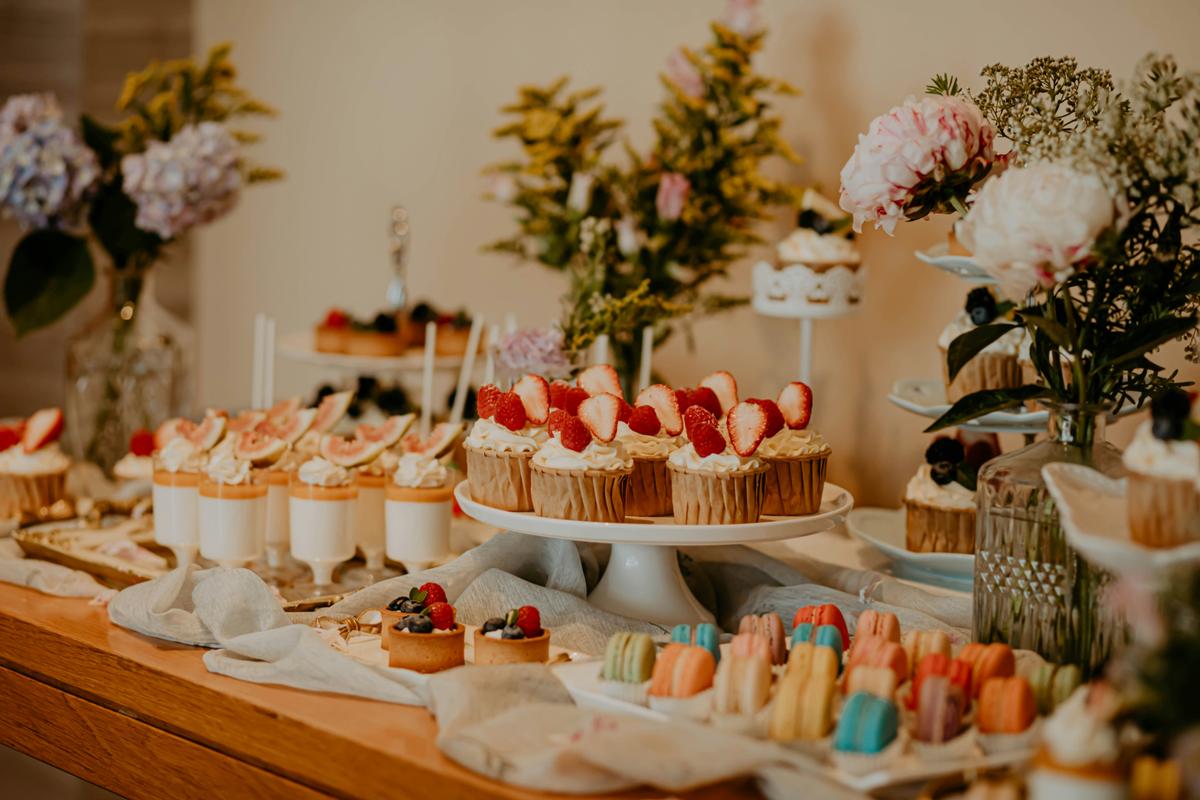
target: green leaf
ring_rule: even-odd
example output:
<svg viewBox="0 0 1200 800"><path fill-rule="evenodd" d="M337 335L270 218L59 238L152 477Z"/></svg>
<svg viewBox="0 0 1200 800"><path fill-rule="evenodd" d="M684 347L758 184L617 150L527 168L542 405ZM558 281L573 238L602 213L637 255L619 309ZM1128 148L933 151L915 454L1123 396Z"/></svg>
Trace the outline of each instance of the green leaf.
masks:
<svg viewBox="0 0 1200 800"><path fill-rule="evenodd" d="M1194 314L1182 317L1168 316L1153 321L1135 329L1114 344L1124 349L1116 356L1098 359L1104 366L1113 366L1132 361L1185 334L1196 327L1197 319Z"/></svg>
<svg viewBox="0 0 1200 800"><path fill-rule="evenodd" d="M115 267L122 268L135 260L148 264L155 259L163 241L157 234L137 228L135 222L137 207L121 188L119 174L115 181L105 183L96 195L89 212L88 220L98 240L111 257Z"/></svg>
<svg viewBox="0 0 1200 800"><path fill-rule="evenodd" d="M1029 385L1012 389L984 390L964 396L923 432L930 433L956 426L989 413L1015 407L1030 399L1044 397L1050 394L1044 386Z"/></svg>
<svg viewBox="0 0 1200 800"><path fill-rule="evenodd" d="M1069 353L1073 352L1074 344L1066 327L1052 319L1038 315L1027 310L1018 313L1023 321L1035 327L1051 339L1056 345Z"/></svg>
<svg viewBox="0 0 1200 800"><path fill-rule="evenodd" d="M51 324L73 308L91 290L94 280L94 265L85 240L54 229L44 229L29 233L17 245L12 254L4 286L4 299L7 312L19 337Z"/></svg>
<svg viewBox="0 0 1200 800"><path fill-rule="evenodd" d="M118 156L116 149L116 144L119 138L119 132L99 122L89 115L83 113L80 118L83 138L88 147L94 151L102 169L107 169L117 162Z"/></svg>
<svg viewBox="0 0 1200 800"><path fill-rule="evenodd" d="M988 324L975 327L958 336L951 342L947 351L947 363L950 379L953 380L967 363L988 346L1009 332L1018 329L1019 325L1007 324Z"/></svg>

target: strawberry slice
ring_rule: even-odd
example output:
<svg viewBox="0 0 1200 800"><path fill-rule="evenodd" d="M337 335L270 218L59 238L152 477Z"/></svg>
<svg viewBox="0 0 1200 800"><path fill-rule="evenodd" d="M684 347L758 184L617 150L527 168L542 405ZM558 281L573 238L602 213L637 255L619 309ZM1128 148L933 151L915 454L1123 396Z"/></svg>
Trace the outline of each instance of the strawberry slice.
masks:
<svg viewBox="0 0 1200 800"><path fill-rule="evenodd" d="M655 436L661 431L661 424L654 408L648 405L637 405L633 410L627 423L630 429L636 433L647 436Z"/></svg>
<svg viewBox="0 0 1200 800"><path fill-rule="evenodd" d="M653 408L664 431L671 436L678 436L684 429L684 421L676 393L671 388L661 384L654 384L644 388L636 397L635 406L648 406Z"/></svg>
<svg viewBox="0 0 1200 800"><path fill-rule="evenodd" d="M777 400L777 404L788 427L794 430L805 429L808 425L811 417L813 400L812 391L808 385L798 381L790 383L781 390Z"/></svg>
<svg viewBox="0 0 1200 800"><path fill-rule="evenodd" d="M550 408L549 384L542 375L526 374L514 385L512 391L521 399L528 421L536 425L546 424Z"/></svg>
<svg viewBox="0 0 1200 800"><path fill-rule="evenodd" d="M767 414L759 405L749 402L737 403L731 410L727 419L727 429L730 445L739 456L746 457L752 456L764 438L767 427Z"/></svg>
<svg viewBox="0 0 1200 800"><path fill-rule="evenodd" d="M20 443L22 438L21 434L16 426L0 426L0 453Z"/></svg>
<svg viewBox="0 0 1200 800"><path fill-rule="evenodd" d="M775 401L767 399L751 398L747 402L756 404L766 413L767 419L767 425L765 438L769 438L773 436L785 427L785 421L779 408Z"/></svg>
<svg viewBox="0 0 1200 800"><path fill-rule="evenodd" d="M690 437L695 450L700 457L722 453L726 448L727 443L715 424L705 422L695 426L693 430L694 435Z"/></svg>
<svg viewBox="0 0 1200 800"><path fill-rule="evenodd" d="M722 415L738 403L738 390L736 381L731 373L724 371L718 371L711 374L700 381L700 386L712 389L715 393L720 403Z"/></svg>
<svg viewBox="0 0 1200 800"><path fill-rule="evenodd" d="M615 438L619 419L621 399L617 396L605 393L592 396L580 404L578 417L594 437L602 442L610 442Z"/></svg>
<svg viewBox="0 0 1200 800"><path fill-rule="evenodd" d="M689 407L693 405L699 405L707 409L716 417L720 417L724 412L721 402L716 393L713 389L707 386L702 386L688 390L687 394Z"/></svg>
<svg viewBox="0 0 1200 800"><path fill-rule="evenodd" d="M510 391L500 397L495 415L495 422L513 431L518 431L525 427L527 420L523 402L518 395Z"/></svg>
<svg viewBox="0 0 1200 800"><path fill-rule="evenodd" d="M494 417L499 404L499 400L503 393L498 387L493 384L484 384L479 389L477 393L476 404L476 409L478 418L483 419L488 419Z"/></svg>
<svg viewBox="0 0 1200 800"><path fill-rule="evenodd" d="M694 441L694 435L696 430L703 425L711 425L715 427L717 424L717 418L709 411L701 406L690 406L684 416L684 424L688 439Z"/></svg>
<svg viewBox="0 0 1200 800"><path fill-rule="evenodd" d="M591 396L608 393L623 399L623 392L618 375L612 365L606 364L596 364L585 369L576 377L576 385L586 391Z"/></svg>
<svg viewBox="0 0 1200 800"><path fill-rule="evenodd" d="M681 389L683 388L674 390L674 393L679 410L681 414L685 412L689 405L689 393L687 389Z"/></svg>
<svg viewBox="0 0 1200 800"><path fill-rule="evenodd" d="M22 442L23 450L27 453L32 453L57 440L62 433L64 422L62 411L57 408L49 408L36 411L26 422Z"/></svg>
<svg viewBox="0 0 1200 800"><path fill-rule="evenodd" d="M576 452L582 452L592 441L592 435L583 421L578 417L568 415L565 419L559 432L560 440L564 447Z"/></svg>

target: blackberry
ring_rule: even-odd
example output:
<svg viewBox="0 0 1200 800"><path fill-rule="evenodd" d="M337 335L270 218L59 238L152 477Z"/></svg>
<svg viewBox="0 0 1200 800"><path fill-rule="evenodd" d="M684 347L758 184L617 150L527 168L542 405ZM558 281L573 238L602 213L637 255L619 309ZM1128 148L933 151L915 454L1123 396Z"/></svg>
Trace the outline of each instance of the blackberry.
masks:
<svg viewBox="0 0 1200 800"><path fill-rule="evenodd" d="M1184 434L1184 424L1182 420L1164 417L1155 417L1152 421L1152 426L1151 431L1153 436L1158 439L1166 441L1170 441L1182 439Z"/></svg>
<svg viewBox="0 0 1200 800"><path fill-rule="evenodd" d="M355 396L361 398L368 399L374 396L378 387L378 383L375 377L368 375L362 375L357 378Z"/></svg>
<svg viewBox="0 0 1200 800"><path fill-rule="evenodd" d="M392 388L380 389L375 398L375 403L384 414L391 415L397 415L406 413L412 409L407 393L403 388L397 386Z"/></svg>
<svg viewBox="0 0 1200 800"><path fill-rule="evenodd" d="M524 639L525 637L524 633L521 628L514 625L510 625L502 628L502 639Z"/></svg>
<svg viewBox="0 0 1200 800"><path fill-rule="evenodd" d="M931 466L930 474L931 478L937 485L942 486L949 484L955 479L957 470L955 465L949 462L942 461L935 463Z"/></svg>
<svg viewBox="0 0 1200 800"><path fill-rule="evenodd" d="M355 398L347 407L347 415L352 419L357 419L362 416L363 412L362 404Z"/></svg>
<svg viewBox="0 0 1200 800"><path fill-rule="evenodd" d="M925 451L925 459L928 464L936 464L940 462L948 462L952 464L956 464L964 460L965 454L962 444L953 438L942 436L934 440Z"/></svg>
<svg viewBox="0 0 1200 800"><path fill-rule="evenodd" d="M965 308L973 324L977 326L987 324L993 321L997 315L997 304L994 296L986 287L978 287L970 291L967 297Z"/></svg>
<svg viewBox="0 0 1200 800"><path fill-rule="evenodd" d="M322 384L317 390L316 395L316 399L313 405L317 405L327 396L334 394L336 390L331 384Z"/></svg>
<svg viewBox="0 0 1200 800"><path fill-rule="evenodd" d="M390 334L396 333L397 329L397 324L395 318L390 314L381 312L376 315L372 323L372 329L377 332L381 333Z"/></svg>
<svg viewBox="0 0 1200 800"><path fill-rule="evenodd" d="M502 630L506 627L504 618L499 617L493 617L486 620L481 629L484 634L498 630Z"/></svg>
<svg viewBox="0 0 1200 800"><path fill-rule="evenodd" d="M437 311L428 302L420 302L412 308L409 315L411 320L415 323L424 324L431 321L435 321L438 315Z"/></svg>

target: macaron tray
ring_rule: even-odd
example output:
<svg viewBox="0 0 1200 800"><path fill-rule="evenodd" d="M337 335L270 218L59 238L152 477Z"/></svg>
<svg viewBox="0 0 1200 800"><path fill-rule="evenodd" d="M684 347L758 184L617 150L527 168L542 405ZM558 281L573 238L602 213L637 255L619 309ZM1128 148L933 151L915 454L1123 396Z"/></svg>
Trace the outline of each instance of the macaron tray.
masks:
<svg viewBox="0 0 1200 800"><path fill-rule="evenodd" d="M580 705L663 720L681 719L713 725L735 733L776 742L797 759L823 766L831 777L856 790L867 791L959 772L1027 761L1036 750L1041 721L1081 683L1077 667L1048 664L1033 653L1015 652L1005 644L954 646L945 631L915 631L902 635L896 615L869 610L860 615L852 641L839 608L829 604L798 609L789 634L778 614L744 617L732 639L722 642L716 628L708 624L675 626L669 643L660 648L646 634L614 634L602 662L577 662L556 666L556 672Z"/></svg>

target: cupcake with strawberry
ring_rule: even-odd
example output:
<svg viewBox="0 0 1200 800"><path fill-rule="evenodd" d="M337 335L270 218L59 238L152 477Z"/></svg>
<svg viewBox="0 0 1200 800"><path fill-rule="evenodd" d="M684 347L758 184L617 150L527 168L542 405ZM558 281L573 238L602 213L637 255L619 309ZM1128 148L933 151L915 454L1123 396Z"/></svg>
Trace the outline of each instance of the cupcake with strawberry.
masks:
<svg viewBox="0 0 1200 800"><path fill-rule="evenodd" d="M383 633L380 638L381 649L387 650L389 641L387 630L401 621L403 617L422 613L427 607L436 603L447 603L447 597L444 589L439 583L428 582L418 587L414 587L406 594L398 596L388 603L381 611Z"/></svg>
<svg viewBox="0 0 1200 800"><path fill-rule="evenodd" d="M121 486L149 486L153 478L154 466L153 455L158 448L154 432L141 428L131 435L128 452L113 465L112 473Z"/></svg>
<svg viewBox="0 0 1200 800"><path fill-rule="evenodd" d="M0 519L15 517L25 513L35 513L54 504L65 497L66 474L70 466L70 459L59 450L58 442L63 429L63 414L59 408L49 408L38 411L18 425L0 428Z"/></svg>
<svg viewBox="0 0 1200 800"><path fill-rule="evenodd" d="M633 460L633 470L626 485L626 514L634 516L669 516L673 513L670 477L666 464L670 454L681 445L683 428L682 414L674 391L665 385L656 384L647 387L639 393L628 415L628 420L618 422L616 440Z"/></svg>
<svg viewBox="0 0 1200 800"><path fill-rule="evenodd" d="M533 509L530 466L535 452L549 437L546 427L550 409L549 386L545 379L536 375L526 375L515 384L512 390L504 392L492 384L483 385L477 393L477 411L479 416L464 444L466 454L468 479L472 498L478 502L508 511L528 511Z"/></svg>
<svg viewBox="0 0 1200 800"><path fill-rule="evenodd" d="M465 664L465 626L457 622L454 608L445 601L426 604L421 612L408 614L392 625L385 628L388 641L389 666L425 673L437 672Z"/></svg>
<svg viewBox="0 0 1200 800"><path fill-rule="evenodd" d="M622 522L626 514L625 499L626 483L633 470L633 460L615 440L623 401L615 395L604 393L592 396L580 403L577 417L560 408L551 412L549 426L551 437L534 455L531 465L533 509L539 516L598 522Z"/></svg>
<svg viewBox="0 0 1200 800"><path fill-rule="evenodd" d="M766 415L766 437L758 449L757 455L768 464L763 513L774 515L804 515L816 513L820 506L831 449L821 434L808 428L812 410L812 390L803 382L793 382L785 386L776 400L752 399L748 401L759 406Z"/></svg>
<svg viewBox="0 0 1200 800"><path fill-rule="evenodd" d="M474 663L478 665L524 663L545 663L549 658L550 630L542 628L538 608L529 605L508 611L504 616L491 618L475 631L473 639Z"/></svg>
<svg viewBox="0 0 1200 800"><path fill-rule="evenodd" d="M767 415L760 405L742 401L729 408L723 426L711 411L700 405L689 406L683 416L688 443L672 453L667 462L672 484L673 516L677 524L735 524L756 522L760 516L765 490L766 463L755 456L767 429Z"/></svg>

